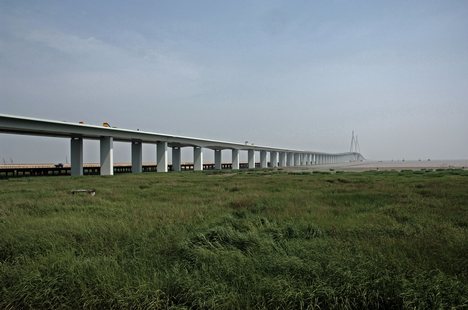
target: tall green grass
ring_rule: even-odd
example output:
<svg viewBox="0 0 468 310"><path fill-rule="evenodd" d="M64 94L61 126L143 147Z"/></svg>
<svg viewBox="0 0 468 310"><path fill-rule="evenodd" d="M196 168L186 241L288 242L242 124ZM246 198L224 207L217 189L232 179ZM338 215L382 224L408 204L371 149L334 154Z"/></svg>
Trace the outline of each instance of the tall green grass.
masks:
<svg viewBox="0 0 468 310"><path fill-rule="evenodd" d="M0 180L0 309L50 308L157 308L206 308L227 309L266 308L270 309L301 308L372 309L376 308L463 309L468 307L468 173L462 170L410 172L316 173L290 174L271 171L228 173L189 173L122 175L111 177L68 177ZM96 196L70 194L71 189L95 188Z"/></svg>

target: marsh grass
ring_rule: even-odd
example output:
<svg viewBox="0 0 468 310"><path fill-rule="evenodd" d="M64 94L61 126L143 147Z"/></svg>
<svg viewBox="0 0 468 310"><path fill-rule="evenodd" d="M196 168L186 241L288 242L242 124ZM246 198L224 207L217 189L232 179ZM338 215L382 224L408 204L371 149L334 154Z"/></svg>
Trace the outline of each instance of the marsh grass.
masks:
<svg viewBox="0 0 468 310"><path fill-rule="evenodd" d="M186 173L119 175L111 178L92 176L87 177L25 178L0 181L0 308L10 309L39 308L224 308L228 309L265 308L360 308L468 308L468 173L463 170L365 172L361 173L291 173L263 170L234 173ZM95 188L96 196L69 194L75 188Z"/></svg>

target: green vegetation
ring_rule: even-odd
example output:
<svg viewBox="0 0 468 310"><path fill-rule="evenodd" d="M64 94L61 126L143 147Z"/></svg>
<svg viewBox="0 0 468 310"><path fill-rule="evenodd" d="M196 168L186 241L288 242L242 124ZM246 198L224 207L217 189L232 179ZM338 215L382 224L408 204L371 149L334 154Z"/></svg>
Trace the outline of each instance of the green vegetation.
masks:
<svg viewBox="0 0 468 310"><path fill-rule="evenodd" d="M270 308L421 308L468 308L468 172L461 170L446 171L420 171L344 173L287 173L275 171L243 172L122 175L111 177L46 177L0 180L0 308L145 308ZM70 194L71 189L94 188L97 195Z"/></svg>

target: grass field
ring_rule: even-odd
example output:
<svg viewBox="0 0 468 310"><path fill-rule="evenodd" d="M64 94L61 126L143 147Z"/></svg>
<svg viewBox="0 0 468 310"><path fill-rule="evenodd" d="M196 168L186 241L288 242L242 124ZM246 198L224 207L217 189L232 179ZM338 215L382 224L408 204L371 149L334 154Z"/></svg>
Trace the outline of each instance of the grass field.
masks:
<svg viewBox="0 0 468 310"><path fill-rule="evenodd" d="M48 308L212 308L227 309L266 308L270 309L331 308L417 308L466 309L468 305L468 172L461 170L423 171L297 174L273 171L226 173L182 173L127 175L108 177L46 177L0 180L0 309ZM96 195L70 195L70 189L95 188Z"/></svg>

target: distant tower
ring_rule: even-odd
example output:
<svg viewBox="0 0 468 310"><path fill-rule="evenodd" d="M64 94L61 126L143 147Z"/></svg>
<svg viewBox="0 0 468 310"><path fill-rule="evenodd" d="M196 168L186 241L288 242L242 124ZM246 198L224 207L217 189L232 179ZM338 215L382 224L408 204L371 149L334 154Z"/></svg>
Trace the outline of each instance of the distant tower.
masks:
<svg viewBox="0 0 468 310"><path fill-rule="evenodd" d="M350 152L353 152L354 146L355 148L355 144L354 129L352 132L352 136L350 148Z"/></svg>
<svg viewBox="0 0 468 310"><path fill-rule="evenodd" d="M355 141L355 151L356 153L360 153L360 147L358 139L358 137L356 134Z"/></svg>
<svg viewBox="0 0 468 310"><path fill-rule="evenodd" d="M350 148L350 152L360 153L360 147L358 139L358 136L354 134L354 129L352 132L352 136Z"/></svg>

